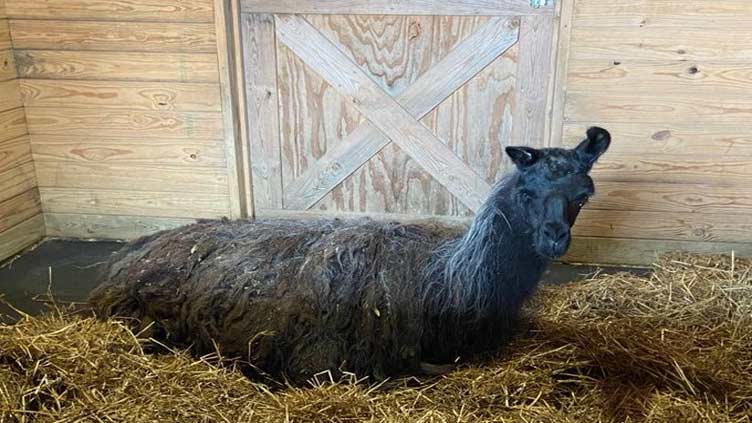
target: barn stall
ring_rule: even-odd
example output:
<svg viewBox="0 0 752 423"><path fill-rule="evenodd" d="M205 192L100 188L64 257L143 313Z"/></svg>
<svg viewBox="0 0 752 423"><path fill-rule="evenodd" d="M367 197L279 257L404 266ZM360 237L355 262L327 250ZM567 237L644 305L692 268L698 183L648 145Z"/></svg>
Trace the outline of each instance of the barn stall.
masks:
<svg viewBox="0 0 752 423"><path fill-rule="evenodd" d="M595 0L564 0L532 4L526 0L434 2L225 1L21 1L5 0L0 27L1 80L0 255L10 265L23 263L17 254L45 239L125 240L190 223L199 218L358 216L405 220L428 217L468 223L491 185L513 168L503 149L510 145L574 147L590 124L606 127L615 139L593 172L598 193L579 217L566 262L643 266L655 263L658 252L733 253L734 258L672 260L661 269L695 263L693 278L714 287L724 281L700 272L708 267L732 278L734 291L746 286L745 265L734 257L750 255L746 163L748 27L752 12L747 2L649 0L606 4ZM728 405L713 395L702 369L672 385L693 395L658 390L638 403L661 421L662 405L701 404L705 413L745 417L746 409ZM700 326L670 327L653 303L650 328L687 334ZM598 360L624 358L588 344L585 350L603 373L619 373ZM444 381L453 394L468 389L461 373ZM582 357L575 354L541 375L559 373ZM342 79L342 69L367 88L353 91ZM555 330L542 333L573 346L588 336L555 337ZM487 377L489 390L502 385L480 367L471 370ZM461 401L436 414L437 422L461 408ZM678 374L705 358L691 357L678 366ZM630 363L650 363L655 356L643 350L644 362L633 358ZM45 287L55 269L43 264ZM511 406L513 412L533 406L535 401ZM58 331L33 321L40 333ZM472 412L456 419L483 420ZM367 395L350 386L336 389ZM744 356L733 356L732 364L743 363ZM294 390L288 395L317 395ZM519 363L499 363L498 370ZM688 316L705 315L687 308Z"/></svg>

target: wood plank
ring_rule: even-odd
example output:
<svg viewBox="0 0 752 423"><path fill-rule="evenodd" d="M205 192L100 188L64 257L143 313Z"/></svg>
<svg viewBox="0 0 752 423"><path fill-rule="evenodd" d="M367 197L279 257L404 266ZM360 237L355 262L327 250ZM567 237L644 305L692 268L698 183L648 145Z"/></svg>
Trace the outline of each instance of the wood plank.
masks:
<svg viewBox="0 0 752 423"><path fill-rule="evenodd" d="M233 72L235 60L239 60L240 52L233 51L234 43L232 38L234 33L233 26L240 23L233 21L230 15L230 0L214 0L215 29L217 36L216 48L218 59L218 67L222 112L223 131L227 173L230 204L230 218L238 218L247 216L247 210L243 200L244 186L245 181L241 180L239 172L237 152L240 147L237 124L238 120L236 92L241 89L236 83Z"/></svg>
<svg viewBox="0 0 752 423"><path fill-rule="evenodd" d="M576 0L576 17L579 22L585 22L592 26L611 26L615 19L632 22L637 25L650 23L657 18L674 18L683 20L700 19L706 24L711 18L714 23L719 19L734 18L738 20L743 17L752 15L752 4L746 0L726 0L722 1L704 0L631 0L627 2L604 2L600 0Z"/></svg>
<svg viewBox="0 0 752 423"><path fill-rule="evenodd" d="M16 64L13 52L12 50L0 50L0 81L5 81L17 78Z"/></svg>
<svg viewBox="0 0 752 423"><path fill-rule="evenodd" d="M0 169L8 169L27 160L31 154L31 149L29 137L24 135L16 138L0 142ZM0 197L3 195L1 192Z"/></svg>
<svg viewBox="0 0 752 423"><path fill-rule="evenodd" d="M59 19L63 16L67 19L89 20L144 21L167 22L202 22L209 23L213 22L212 0L120 0L116 1L108 0L36 0L32 1L18 0L6 0L6 6L8 17L19 19Z"/></svg>
<svg viewBox="0 0 752 423"><path fill-rule="evenodd" d="M0 142L2 142L15 139L24 135L28 134L26 119L23 107L10 110L4 112L0 112Z"/></svg>
<svg viewBox="0 0 752 423"><path fill-rule="evenodd" d="M9 198L35 188L37 184L36 179L35 169L30 157L25 161L17 164L12 168L4 170L0 169L0 192L3 198Z"/></svg>
<svg viewBox="0 0 752 423"><path fill-rule="evenodd" d="M752 158L746 157L729 157L723 158L683 156L638 154L634 153L630 155L605 154L595 166L592 172L596 181L596 185L601 181L640 182L677 184L693 184L723 186L748 186L752 176Z"/></svg>
<svg viewBox="0 0 752 423"><path fill-rule="evenodd" d="M29 131L32 135L43 134L55 135L63 132L70 136L113 137L203 139L223 139L222 116L218 113L143 111L83 109L62 109L27 107L26 114L28 121Z"/></svg>
<svg viewBox="0 0 752 423"><path fill-rule="evenodd" d="M402 104L406 111L416 117L422 117L512 45L517 39L516 21L502 21L493 19L461 43L441 61L422 76L412 85L396 96L396 101ZM309 171L290 185L286 198L292 208L306 208L312 205L365 161L387 144L388 140L377 132L376 125L364 124L352 133L325 156ZM475 54L467 55L470 50Z"/></svg>
<svg viewBox="0 0 752 423"><path fill-rule="evenodd" d="M472 210L477 210L485 200L491 186L472 170L452 151L433 135L431 131L416 120L342 52L305 20L296 16L277 16L277 37L322 76L369 119L372 124L399 146L446 188Z"/></svg>
<svg viewBox="0 0 752 423"><path fill-rule="evenodd" d="M56 50L93 50L108 51L212 53L216 52L216 39L213 25L201 23L162 23L97 21L41 20L15 19L10 21L10 28L13 34L14 48L19 49ZM2 46L2 28L0 24L0 46Z"/></svg>
<svg viewBox="0 0 752 423"><path fill-rule="evenodd" d="M169 81L183 82L218 82L218 67L216 54L191 53L145 53L81 51L17 50L15 56L19 77L24 78L93 80Z"/></svg>
<svg viewBox="0 0 752 423"><path fill-rule="evenodd" d="M659 96L670 99L680 93L688 93L702 103L721 104L725 101L731 99L738 101L750 98L747 93L752 89L752 65L747 63L737 64L706 62L699 63L694 61L684 62L642 62L603 60L578 60L571 63L568 71L567 80L568 91L582 95L589 93L594 96L603 96L605 91L610 96L636 96L640 94L645 98Z"/></svg>
<svg viewBox="0 0 752 423"><path fill-rule="evenodd" d="M34 161L64 161L84 163L108 163L126 165L131 164L138 165L198 167L224 168L226 164L223 145L219 140L182 140L104 137L80 137L68 135L35 135L31 145Z"/></svg>
<svg viewBox="0 0 752 423"><path fill-rule="evenodd" d="M248 136L254 204L260 208L282 208L283 202L282 170L280 160L281 153L278 112L278 98L276 60L276 43L273 16L264 14L242 15L244 45L243 54L245 66L245 87L247 107Z"/></svg>
<svg viewBox="0 0 752 423"><path fill-rule="evenodd" d="M219 89L218 84L210 83L142 82L124 81L82 81L31 79L20 80L20 89L25 107L120 109L207 112L221 112Z"/></svg>
<svg viewBox="0 0 752 423"><path fill-rule="evenodd" d="M587 206L588 210L628 210L661 212L670 214L683 213L726 214L732 221L737 214L746 215L752 214L752 187L746 186L717 186L693 184L675 184L596 181L596 194Z"/></svg>
<svg viewBox="0 0 752 423"><path fill-rule="evenodd" d="M590 59L612 60L623 61L627 59L634 61L642 60L678 60L685 61L690 60L740 62L748 62L752 57L752 46L750 35L747 29L752 21L742 21L734 26L718 26L709 31L706 23L697 26L667 27L654 26L634 27L611 27L573 26L571 45L572 58L577 60Z"/></svg>
<svg viewBox="0 0 752 423"><path fill-rule="evenodd" d="M553 80L551 90L551 116L548 121L550 125L549 129L546 134L548 137L548 145L552 147L559 147L562 139L564 109L566 104L567 80L570 58L570 51L572 24L572 20L574 13L574 5L575 1L557 1L558 14L555 18L556 26L558 29L556 43Z"/></svg>
<svg viewBox="0 0 752 423"><path fill-rule="evenodd" d="M18 108L23 106L20 94L18 81L14 79L2 82L0 82L0 112L2 112Z"/></svg>
<svg viewBox="0 0 752 423"><path fill-rule="evenodd" d="M6 231L41 212L41 205L39 193L36 189L30 189L18 195L0 201L0 232Z"/></svg>
<svg viewBox="0 0 752 423"><path fill-rule="evenodd" d="M526 145L540 148L546 146L545 131L546 121L549 117L546 107L548 101L547 97L553 32L553 23L551 18L547 16L530 16L522 19L519 40L519 63L517 71L517 79L516 98L511 139L508 141L513 145Z"/></svg>
<svg viewBox="0 0 752 423"><path fill-rule="evenodd" d="M57 237L93 239L131 240L145 235L194 223L196 219L154 217L77 214L45 213L46 235L50 237Z"/></svg>
<svg viewBox="0 0 752 423"><path fill-rule="evenodd" d="M242 13L304 14L343 14L366 15L446 15L450 16L473 15L506 16L531 15L551 15L553 11L553 2L547 2L546 6L539 8L531 7L529 0L405 0L397 2L389 0L241 0Z"/></svg>
<svg viewBox="0 0 752 423"><path fill-rule="evenodd" d="M0 233L0 260L4 260L18 253L40 241L44 236L45 228L44 219L41 213L23 222L4 232Z"/></svg>
<svg viewBox="0 0 752 423"><path fill-rule="evenodd" d="M655 263L659 254L673 252L686 252L704 254L730 254L734 252L737 257L752 257L752 243L699 242L643 239L634 239L575 237L567 254L561 261L568 263L606 264L612 265L645 266Z"/></svg>
<svg viewBox="0 0 752 423"><path fill-rule="evenodd" d="M650 212L625 210L595 210L583 209L579 216L573 230L574 236L646 239L682 240L709 242L748 242L752 237L752 214L739 214L731 218L726 214L715 214Z"/></svg>
<svg viewBox="0 0 752 423"><path fill-rule="evenodd" d="M229 197L225 194L218 194L202 193L194 195L183 193L127 191L97 189L53 188L41 188L39 192L46 213L55 213L146 216L167 217L202 218L220 218L229 216Z"/></svg>
<svg viewBox="0 0 752 423"><path fill-rule="evenodd" d="M715 124L722 123L732 125L749 123L752 118L752 98L736 98L724 99L715 97L711 98L698 97L693 92L672 92L661 90L659 91L644 91L632 93L612 94L605 95L601 92L568 92L565 113L565 122L633 122L657 124L668 122L679 124Z"/></svg>
<svg viewBox="0 0 752 423"><path fill-rule="evenodd" d="M648 156L661 155L675 155L689 157L735 157L752 155L752 125L746 124L732 125L664 122L651 124L639 123L619 123L612 122L602 125L611 132L613 140L604 160L613 155L627 155L641 152ZM563 145L571 148L577 145L584 137L585 131L590 124L567 123L564 127Z"/></svg>
<svg viewBox="0 0 752 423"><path fill-rule="evenodd" d="M249 128L247 118L248 103L245 92L246 88L244 57L244 28L244 19L241 14L239 1L232 1L230 7L231 22L233 22L233 55L240 59L234 60L235 88L237 114L238 136L237 159L242 190L240 196L244 206L245 217L252 219L255 217L255 207L253 195L253 182L251 173Z"/></svg>
<svg viewBox="0 0 752 423"><path fill-rule="evenodd" d="M11 34L8 21L5 19L0 19L0 50L12 49L13 47L11 40Z"/></svg>
<svg viewBox="0 0 752 423"><path fill-rule="evenodd" d="M91 189L104 189L134 191L180 192L193 194L210 193L227 195L228 191L227 175L225 169L199 168L187 169L183 167L153 166L77 163L53 161L41 161L35 163L39 188L51 187Z"/></svg>

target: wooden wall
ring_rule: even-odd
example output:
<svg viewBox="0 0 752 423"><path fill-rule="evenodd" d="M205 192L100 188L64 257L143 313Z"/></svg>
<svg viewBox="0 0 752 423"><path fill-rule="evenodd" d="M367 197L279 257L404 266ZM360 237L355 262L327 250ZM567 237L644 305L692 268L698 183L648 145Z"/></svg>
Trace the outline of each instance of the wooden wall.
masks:
<svg viewBox="0 0 752 423"><path fill-rule="evenodd" d="M605 2L601 0L564 0L562 4L563 29L560 46L559 104L555 110L553 140L568 145L578 141L586 125L599 124L612 131L613 145L595 170L598 194L578 222L576 229L581 238L575 243L571 257L583 261L604 261L629 263L651 261L654 251L673 250L735 252L739 254L752 254L752 70L752 2L744 0L645 0Z"/></svg>
<svg viewBox="0 0 752 423"><path fill-rule="evenodd" d="M94 238L126 238L185 223L201 217L240 216L231 133L227 129L226 84L218 58L218 41L224 41L215 30L214 0L206 0L7 0L8 27L13 36L21 96L25 110L48 235Z"/></svg>
<svg viewBox="0 0 752 423"><path fill-rule="evenodd" d="M21 100L9 28L4 1L0 0L0 261L38 241L43 235L44 227L41 209L24 110Z"/></svg>

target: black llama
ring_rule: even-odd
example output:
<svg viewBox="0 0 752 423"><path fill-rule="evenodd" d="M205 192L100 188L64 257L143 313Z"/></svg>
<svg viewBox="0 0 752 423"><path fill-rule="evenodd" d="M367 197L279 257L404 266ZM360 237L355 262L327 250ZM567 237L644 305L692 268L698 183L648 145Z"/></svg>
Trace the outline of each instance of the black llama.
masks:
<svg viewBox="0 0 752 423"><path fill-rule="evenodd" d="M98 315L132 317L142 327L149 324L157 338L179 345L189 345L197 355L214 351L218 347L223 355L247 361L254 370L298 383L325 369L337 374L347 371L374 379L420 371L442 369L460 358L499 347L513 332L522 305L533 293L549 261L563 255L569 247L571 228L581 209L595 189L588 171L611 142L608 131L595 127L587 130L587 137L575 149L512 147L505 149L518 169L496 184L467 231L430 221L411 223L335 219L311 221L275 220L243 221L212 220L154 234L128 244L110 260L103 282L89 298Z"/></svg>

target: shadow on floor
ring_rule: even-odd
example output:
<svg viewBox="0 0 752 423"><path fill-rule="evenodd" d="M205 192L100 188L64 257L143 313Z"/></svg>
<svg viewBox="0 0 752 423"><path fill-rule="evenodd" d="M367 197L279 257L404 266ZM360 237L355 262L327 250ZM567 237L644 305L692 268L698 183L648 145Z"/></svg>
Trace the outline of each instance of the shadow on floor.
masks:
<svg viewBox="0 0 752 423"><path fill-rule="evenodd" d="M91 290L96 286L99 273L111 254L124 244L116 242L97 242L62 240L48 240L25 254L0 264L0 293L8 303L28 314L38 315L47 309L47 305L38 299L47 298L48 286L54 298L60 303L83 302ZM582 279L598 271L599 267L553 264L543 277L543 282L559 284ZM0 321L15 321L20 316L5 304L0 304ZM648 269L626 268L601 268L602 272L630 271L638 273L647 273Z"/></svg>

